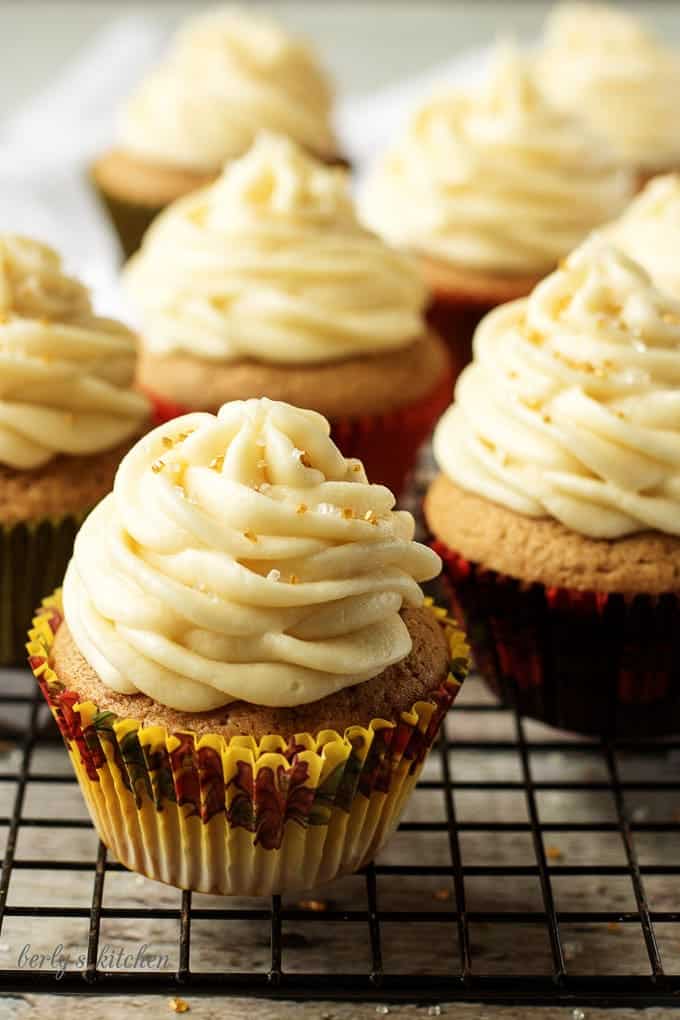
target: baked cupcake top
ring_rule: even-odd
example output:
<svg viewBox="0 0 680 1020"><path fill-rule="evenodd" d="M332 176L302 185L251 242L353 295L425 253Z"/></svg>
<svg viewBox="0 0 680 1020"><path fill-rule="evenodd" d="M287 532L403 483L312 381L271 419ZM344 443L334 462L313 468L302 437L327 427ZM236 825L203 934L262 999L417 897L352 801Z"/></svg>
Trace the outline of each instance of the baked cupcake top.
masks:
<svg viewBox="0 0 680 1020"><path fill-rule="evenodd" d="M402 606L420 606L424 598L418 582L437 576L441 563L431 550L413 541L414 521L409 513L393 510L395 499L387 488L369 484L360 461L345 459L330 438L328 422L318 413L265 399L225 404L217 416L195 413L165 424L142 439L122 461L112 493L89 516L79 534L64 585L65 617L79 649L104 683L120 693L141 692L172 708L199 713L236 700L280 708L308 703L375 676L410 653L412 640L399 614Z"/></svg>
<svg viewBox="0 0 680 1020"><path fill-rule="evenodd" d="M190 18L178 32L164 61L144 79L121 113L118 138L126 150L147 160L206 173L218 173L226 161L244 154L261 128L286 134L310 151L332 159L338 152L331 122L332 93L328 81L307 44L288 35L275 21L238 7L224 7Z"/></svg>
<svg viewBox="0 0 680 1020"><path fill-rule="evenodd" d="M481 322L474 339L474 361L459 378L452 407L446 412L435 432L434 452L441 470L459 486L524 515L553 517L572 530L592 538L613 539L647 529L680 535L680 303L656 290L644 270L620 252L593 239L574 252L559 269L540 283L528 298L497 308Z"/></svg>
<svg viewBox="0 0 680 1020"><path fill-rule="evenodd" d="M680 55L661 43L631 12L599 4L567 3L555 8L547 20L544 42L537 58L537 74L547 95L562 108L572 110L587 119L594 130L609 142L620 157L638 168L669 168L680 161L680 132L677 121L677 104L680 93Z"/></svg>
<svg viewBox="0 0 680 1020"><path fill-rule="evenodd" d="M86 455L111 449L137 433L150 415L147 399L131 390L136 356L135 336L121 323L94 315L87 288L64 273L58 253L36 241L12 235L0 235L0 464L23 471L40 467L59 454Z"/></svg>
<svg viewBox="0 0 680 1020"><path fill-rule="evenodd" d="M535 275L548 271L595 227L618 214L632 193L630 175L618 165L606 147L591 137L580 121L549 106L542 97L523 59L513 51L505 48L498 53L488 80L476 91L451 91L433 97L412 119L406 133L369 177L360 202L363 219L395 244L464 269L498 275Z"/></svg>
<svg viewBox="0 0 680 1020"><path fill-rule="evenodd" d="M669 174L652 179L618 219L600 231L600 236L618 247L641 264L648 271L657 287L680 299L680 174Z"/></svg>
<svg viewBox="0 0 680 1020"><path fill-rule="evenodd" d="M263 134L246 156L230 164L216 183L175 203L157 218L125 272L127 290L140 315L145 347L155 353L187 352L202 358L224 361L247 358L276 363L326 362L404 347L423 335L426 292L413 263L359 225L349 194L347 172L319 163L286 138Z"/></svg>

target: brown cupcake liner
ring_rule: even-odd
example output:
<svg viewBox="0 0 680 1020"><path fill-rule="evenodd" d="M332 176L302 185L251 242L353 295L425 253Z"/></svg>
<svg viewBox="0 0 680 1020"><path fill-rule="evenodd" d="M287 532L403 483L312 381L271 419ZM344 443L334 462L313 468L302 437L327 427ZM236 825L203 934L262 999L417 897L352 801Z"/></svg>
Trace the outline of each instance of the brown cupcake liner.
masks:
<svg viewBox="0 0 680 1020"><path fill-rule="evenodd" d="M583 591L526 583L471 562L436 538L431 545L444 561L444 573L457 617L465 626L478 668L492 692L525 715L559 728L584 734L622 738L645 738L680 732L680 599L672 593L655 596Z"/></svg>
<svg viewBox="0 0 680 1020"><path fill-rule="evenodd" d="M345 456L362 460L368 477L373 482L385 485L397 496L402 493L421 447L431 434L435 424L450 404L453 384L451 373L447 371L435 388L413 404L382 414L355 416L331 420L332 437ZM188 413L190 409L147 390L147 395L152 402L154 424L158 425Z"/></svg>
<svg viewBox="0 0 680 1020"><path fill-rule="evenodd" d="M342 734L332 730L298 734L292 740L272 733L257 741L248 736L227 738L215 733L170 732L163 726L147 726L99 709L64 686L48 664L54 637L63 619L60 592L45 601L30 633L29 662L60 730L93 821L102 840L126 867L180 888L227 895L268 895L306 889L367 865L396 827L425 760L467 671L468 649L461 634L442 610L432 607L450 639L450 672L437 689L403 713L397 723L374 718L368 726L352 726Z"/></svg>
<svg viewBox="0 0 680 1020"><path fill-rule="evenodd" d="M18 523L0 527L0 668L25 664L25 635L38 603L46 590L51 590L60 585L72 553L75 536L86 515L85 511L77 515L67 515L60 518Z"/></svg>

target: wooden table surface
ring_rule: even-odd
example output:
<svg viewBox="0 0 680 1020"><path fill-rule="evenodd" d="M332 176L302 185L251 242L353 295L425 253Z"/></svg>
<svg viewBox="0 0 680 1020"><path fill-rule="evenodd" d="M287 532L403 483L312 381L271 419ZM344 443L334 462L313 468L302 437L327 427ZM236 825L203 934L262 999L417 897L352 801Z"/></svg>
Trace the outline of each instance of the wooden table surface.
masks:
<svg viewBox="0 0 680 1020"><path fill-rule="evenodd" d="M7 904L90 907L97 839L90 829L21 828L16 858L42 862L71 859L88 863L81 871L54 872L42 867L13 870ZM311 912L309 921L284 923L284 972L367 972L371 968L366 924L318 923ZM639 924L561 927L568 966L577 974L649 974L649 968ZM241 922L193 921L191 944L191 970L266 972L269 965L269 927L267 921ZM544 925L471 925L473 972L480 974L551 974L550 949ZM456 925L448 923L381 925L385 973L458 974ZM389 1014L378 1014L376 1004L292 1003L198 997L186 991L191 1017L313 1018L426 1017L429 1008L389 1006ZM49 953L59 943L72 962L86 949L88 917L44 920L9 916L0 935L0 967L16 967L22 948L29 943L33 953ZM623 912L636 909L629 877L553 878L557 911L593 910ZM447 877L378 877L379 910L453 910L455 902ZM543 909L538 876L508 880L466 878L468 911L539 911ZM103 920L99 944L133 951L142 943L168 958L168 970L178 967L177 920ZM594 833L553 833L548 851L552 864L625 864L619 832ZM466 831L461 834L463 864L534 864L530 833L522 831L497 835ZM180 892L127 872L109 872L105 878L103 906L178 908ZM602 792L542 793L539 803L541 820L607 821L616 818L612 795ZM454 796L460 821L527 821L525 794L461 791ZM87 818L84 803L75 783L29 783L24 808L25 817ZM380 855L379 863L450 864L447 833L400 832ZM595 781L605 776L601 754L531 753L535 779ZM454 779L505 780L519 778L517 754L464 751L451 754ZM475 740L511 740L514 726L511 712L469 713L454 708L448 719L449 736ZM0 999L0 1020L39 1016L82 1017L84 1004L82 999L27 995ZM366 904L364 878L350 877L303 897L283 897L285 906L363 910ZM117 1020L139 1005L152 1017L173 1015L169 996L158 997L94 998L86 1000L92 1016ZM456 1006L442 1001L439 1015L496 1020L521 1016L539 1020L572 1016L569 1009ZM678 755L667 753L650 758L632 754L620 762L625 778L677 780L680 775ZM631 793L627 807L637 819L678 819L680 793ZM679 863L678 833L649 833L635 837L642 864ZM653 876L645 880L652 910L680 911L678 879ZM445 819L442 791L418 790L406 811L409 821ZM55 742L38 746L30 770L68 777L70 766L61 745ZM680 973L680 925L657 925L660 949L668 973ZM0 751L0 773L17 770L20 750L4 744ZM13 783L0 783L0 817L12 813ZM490 698L476 679L461 698L479 702ZM431 755L424 778L440 778L438 755ZM196 895L193 906L222 906L219 898ZM528 722L527 737L539 739L552 732ZM236 905L268 907L266 901L241 900ZM655 1018L669 1014L659 1009L649 1014ZM611 1018L625 1015L614 1009Z"/></svg>

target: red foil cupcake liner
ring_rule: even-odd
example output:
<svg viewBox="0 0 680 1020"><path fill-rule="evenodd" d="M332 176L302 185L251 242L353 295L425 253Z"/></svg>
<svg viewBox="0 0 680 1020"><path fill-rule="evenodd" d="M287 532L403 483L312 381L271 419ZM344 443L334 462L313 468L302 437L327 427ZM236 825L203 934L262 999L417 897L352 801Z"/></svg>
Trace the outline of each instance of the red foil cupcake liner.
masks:
<svg viewBox="0 0 680 1020"><path fill-rule="evenodd" d="M453 378L454 384L462 371L472 360L473 337L479 323L496 305L490 303L484 304L469 302L456 301L441 295L434 295L427 311L427 322L446 342L453 365Z"/></svg>
<svg viewBox="0 0 680 1020"><path fill-rule="evenodd" d="M673 594L635 596L547 587L538 583L527 584L469 561L437 539L430 544L444 561L444 574L456 615L464 623L478 668L492 692L525 715L559 728L590 735L606 735L610 737L651 737L680 732L680 600Z"/></svg>
<svg viewBox="0 0 680 1020"><path fill-rule="evenodd" d="M333 439L346 457L358 458L363 462L369 481L386 485L397 495L403 492L409 474L415 464L418 452L431 433L436 423L451 402L453 383L453 375L448 371L435 388L417 402L384 414L368 415L330 419ZM158 425L188 413L189 409L147 390L147 394L153 405L154 424Z"/></svg>

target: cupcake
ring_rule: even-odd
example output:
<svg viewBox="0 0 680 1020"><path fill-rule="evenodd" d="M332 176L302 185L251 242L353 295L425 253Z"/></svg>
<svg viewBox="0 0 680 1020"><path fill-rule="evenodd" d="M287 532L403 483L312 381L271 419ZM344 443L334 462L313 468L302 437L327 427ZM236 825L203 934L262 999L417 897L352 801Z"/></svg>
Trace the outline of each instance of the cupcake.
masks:
<svg viewBox="0 0 680 1020"><path fill-rule="evenodd" d="M254 399L225 405L216 416L199 412L162 425L138 443L121 463L113 491L88 518L78 536L61 594L46 601L31 633L30 661L62 733L99 835L125 866L181 888L221 894L264 895L310 887L366 865L396 826L422 764L466 671L466 647L454 625L425 600L419 584L440 572L439 557L415 541L412 515L393 510L394 498L386 488L368 483L361 462L345 459L330 438L324 417L280 402Z"/></svg>
<svg viewBox="0 0 680 1020"><path fill-rule="evenodd" d="M644 267L657 287L680 300L680 174L676 173L653 178L632 202L618 219L600 231L599 235L620 249Z"/></svg>
<svg viewBox="0 0 680 1020"><path fill-rule="evenodd" d="M593 130L608 140L614 151L635 171L640 187L655 174L680 168L680 129L677 118L677 103L680 92L680 54L666 45L629 11L598 4L566 3L557 6L548 18L543 42L536 59L537 73L542 87L555 104L586 118Z"/></svg>
<svg viewBox="0 0 680 1020"><path fill-rule="evenodd" d="M288 139L264 134L244 157L231 163L214 185L178 201L158 218L124 272L125 287L140 320L142 338L138 382L152 397L160 420L198 409L215 413L225 401L263 396L315 409L331 420L334 438L346 456L361 457L371 478L399 492L419 447L450 400L451 379L446 345L425 323L426 290L411 259L391 249L359 224L349 195L347 172L321 164Z"/></svg>
<svg viewBox="0 0 680 1020"><path fill-rule="evenodd" d="M91 168L92 179L110 214L126 256L136 250L147 227L162 208L178 198L215 180L226 163L244 154L261 129L283 133L320 158L331 163L341 161L332 126L332 93L328 81L307 44L288 35L279 25L260 14L228 6L191 18L178 32L163 62L144 79L121 112L117 145L99 157Z"/></svg>
<svg viewBox="0 0 680 1020"><path fill-rule="evenodd" d="M526 714L570 731L615 736L647 736L680 730L680 303L656 290L643 269L617 250L593 240L576 251L527 298L496 309L479 325L474 342L474 360L458 380L454 403L441 420L434 437L434 453L441 472L426 495L425 512L436 550L442 555L457 611L466 622L478 666L492 688Z"/></svg>
<svg viewBox="0 0 680 1020"><path fill-rule="evenodd" d="M46 590L60 583L72 551L74 535L87 512L110 490L119 460L148 422L151 410L145 397L131 390L136 352L134 336L120 323L94 315L86 287L64 274L58 254L35 240L0 234L0 667L25 661L25 632L37 603Z"/></svg>
<svg viewBox="0 0 680 1020"><path fill-rule="evenodd" d="M415 254L432 294L430 321L450 343L458 371L471 359L471 337L479 320L494 306L527 295L536 283L597 226L617 215L631 196L631 176L617 164L607 147L591 136L579 119L557 111L543 99L523 58L508 47L498 51L487 81L476 92L454 91L437 95L417 112L404 135L370 175L360 200L363 219L392 243Z"/></svg>

